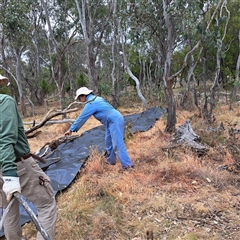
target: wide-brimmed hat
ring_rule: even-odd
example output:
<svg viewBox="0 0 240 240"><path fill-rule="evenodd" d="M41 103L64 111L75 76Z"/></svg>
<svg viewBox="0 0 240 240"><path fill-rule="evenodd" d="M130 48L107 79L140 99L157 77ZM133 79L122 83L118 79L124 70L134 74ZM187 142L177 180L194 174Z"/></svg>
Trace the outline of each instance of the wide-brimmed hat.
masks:
<svg viewBox="0 0 240 240"><path fill-rule="evenodd" d="M7 77L5 77L0 74L0 85L3 84L1 85L5 84L3 85L8 85L9 81Z"/></svg>
<svg viewBox="0 0 240 240"><path fill-rule="evenodd" d="M78 99L79 96L82 95L87 95L93 92L93 90L90 90L86 87L82 87L80 88L76 91L76 95L75 100Z"/></svg>

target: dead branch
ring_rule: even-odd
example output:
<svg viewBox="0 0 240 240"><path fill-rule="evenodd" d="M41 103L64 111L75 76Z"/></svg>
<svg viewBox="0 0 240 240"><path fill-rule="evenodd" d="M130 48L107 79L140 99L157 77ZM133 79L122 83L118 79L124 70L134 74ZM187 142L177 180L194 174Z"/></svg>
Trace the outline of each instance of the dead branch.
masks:
<svg viewBox="0 0 240 240"><path fill-rule="evenodd" d="M39 155L41 157L45 157L49 154L56 149L57 149L60 144L73 141L81 136L79 135L75 135L68 137L64 136L57 139L54 139L53 141L43 144L45 145L41 147L35 154ZM44 148L44 152L42 154L41 152Z"/></svg>
<svg viewBox="0 0 240 240"><path fill-rule="evenodd" d="M46 123L47 122L51 119L57 116L66 114L67 113L74 112L78 110L78 108L73 108L75 109L66 109L62 111L61 111L51 114L55 109L51 109L45 116L43 120L38 124L25 131L25 133L27 136L30 132L31 133L36 130L44 126Z"/></svg>
<svg viewBox="0 0 240 240"><path fill-rule="evenodd" d="M29 138L33 138L36 137L42 133L42 131L36 131L36 132L30 135L29 133L27 136L28 140Z"/></svg>
<svg viewBox="0 0 240 240"><path fill-rule="evenodd" d="M182 143L178 144L174 144L166 146L159 147L162 149L162 150L174 148L181 146L182 146Z"/></svg>
<svg viewBox="0 0 240 240"><path fill-rule="evenodd" d="M74 119L64 119L60 120L50 120L44 124L47 125L59 124L68 123L72 123L76 120ZM34 122L35 120L32 122L23 122L23 125L30 125L35 126L36 124L40 124L40 122Z"/></svg>
<svg viewBox="0 0 240 240"><path fill-rule="evenodd" d="M27 138L34 137L34 134L30 136L29 135L29 134L42 127L45 125L68 122L72 123L75 120L67 119L63 120L59 120L49 121L51 119L57 116L66 114L67 113L74 112L80 109L78 108L71 108L74 104L81 105L87 104L75 101L70 104L63 110L57 110L54 108L50 109L44 117L42 121L41 122L37 124L34 119L33 123L25 123L25 125L31 124L33 126L29 129L25 130L25 135L26 133ZM39 132L36 136L40 134ZM52 113L53 112L55 113Z"/></svg>
<svg viewBox="0 0 240 240"><path fill-rule="evenodd" d="M69 109L75 104L80 105L84 105L88 102L80 102L75 101L71 103L67 106L68 107L63 110L64 111ZM87 101L89 102L91 101Z"/></svg>

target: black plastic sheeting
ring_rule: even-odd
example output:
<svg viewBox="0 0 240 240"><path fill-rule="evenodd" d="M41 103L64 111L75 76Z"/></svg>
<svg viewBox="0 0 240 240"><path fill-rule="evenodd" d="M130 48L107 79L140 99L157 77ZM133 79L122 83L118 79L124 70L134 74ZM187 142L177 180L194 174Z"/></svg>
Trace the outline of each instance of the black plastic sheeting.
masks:
<svg viewBox="0 0 240 240"><path fill-rule="evenodd" d="M105 153L105 126L101 125L103 126L96 127L85 132L81 136L77 138L70 138L68 141L61 144L53 151L48 153L44 158L46 160L46 164L39 163L40 166L44 171L51 179L51 184L54 190L55 195L60 191L64 190L70 185L85 162L90 154L92 148L96 149L97 148L100 153ZM164 110L160 108L156 107L147 110L141 113L129 115L124 117L125 122L125 126L130 126L132 133L147 131L155 124L156 120L160 119L161 116ZM20 207L20 213L21 215L20 220L22 225L30 221L30 219L28 215L25 211L21 205ZM37 211L35 207L32 203L28 201L29 205L36 215ZM42 149L38 155L40 156L47 149ZM3 229L0 233L0 237L4 235Z"/></svg>

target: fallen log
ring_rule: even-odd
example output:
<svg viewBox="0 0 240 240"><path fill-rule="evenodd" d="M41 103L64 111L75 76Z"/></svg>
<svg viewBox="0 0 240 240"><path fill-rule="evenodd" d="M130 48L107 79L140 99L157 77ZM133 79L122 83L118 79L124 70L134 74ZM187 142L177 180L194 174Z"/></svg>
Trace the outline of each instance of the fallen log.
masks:
<svg viewBox="0 0 240 240"><path fill-rule="evenodd" d="M190 121L191 120L186 120L186 121L183 125L179 126L174 135L174 137L171 141L175 144L173 145L178 144L188 146L195 150L201 155L205 154L209 149L208 147L203 145L199 143L200 137L200 136L195 133L194 132L191 126Z"/></svg>

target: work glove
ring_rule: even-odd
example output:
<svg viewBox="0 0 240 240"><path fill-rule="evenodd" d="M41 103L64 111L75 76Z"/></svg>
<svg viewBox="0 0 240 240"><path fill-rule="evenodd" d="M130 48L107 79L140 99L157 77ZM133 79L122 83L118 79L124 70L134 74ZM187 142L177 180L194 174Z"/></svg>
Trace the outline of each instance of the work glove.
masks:
<svg viewBox="0 0 240 240"><path fill-rule="evenodd" d="M5 176L3 176L3 182L4 180L3 188L2 188L5 193L7 198L7 202L9 202L11 199L14 192L18 192L21 193L21 188L19 180L19 177Z"/></svg>

